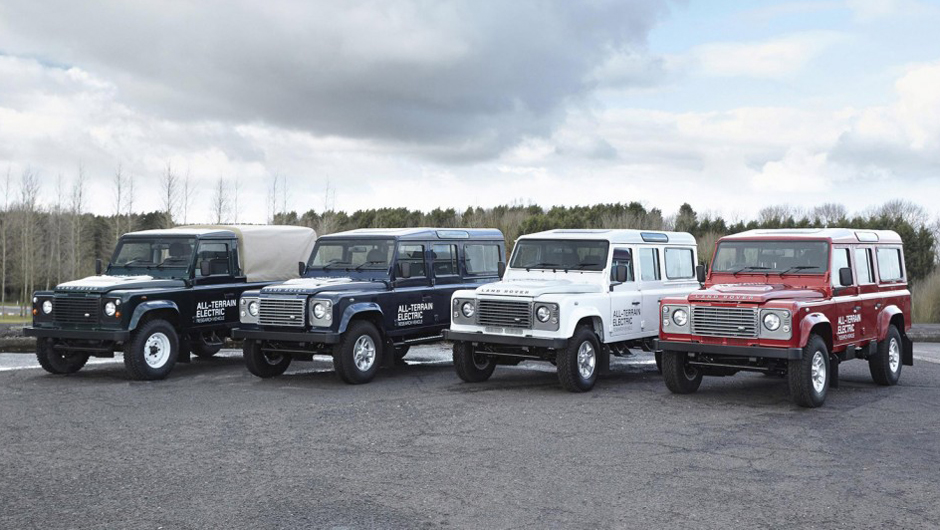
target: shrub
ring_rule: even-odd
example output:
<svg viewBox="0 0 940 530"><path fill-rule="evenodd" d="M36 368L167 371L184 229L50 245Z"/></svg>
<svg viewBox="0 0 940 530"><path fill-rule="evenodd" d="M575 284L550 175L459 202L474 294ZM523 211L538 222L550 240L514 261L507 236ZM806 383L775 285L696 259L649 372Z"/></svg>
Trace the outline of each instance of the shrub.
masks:
<svg viewBox="0 0 940 530"><path fill-rule="evenodd" d="M938 268L925 278L911 284L912 296L912 318L915 323L940 323L940 268Z"/></svg>

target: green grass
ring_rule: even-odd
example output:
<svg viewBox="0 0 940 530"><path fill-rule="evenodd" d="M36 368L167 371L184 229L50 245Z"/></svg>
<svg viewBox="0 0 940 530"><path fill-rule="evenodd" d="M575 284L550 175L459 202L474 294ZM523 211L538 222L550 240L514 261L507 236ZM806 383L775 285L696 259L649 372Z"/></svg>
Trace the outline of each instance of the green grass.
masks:
<svg viewBox="0 0 940 530"><path fill-rule="evenodd" d="M926 278L911 285L912 299L912 318L915 323L940 323L940 268L939 268Z"/></svg>
<svg viewBox="0 0 940 530"><path fill-rule="evenodd" d="M31 321L32 316L23 316L23 317L15 315L0 315L0 323L27 323Z"/></svg>

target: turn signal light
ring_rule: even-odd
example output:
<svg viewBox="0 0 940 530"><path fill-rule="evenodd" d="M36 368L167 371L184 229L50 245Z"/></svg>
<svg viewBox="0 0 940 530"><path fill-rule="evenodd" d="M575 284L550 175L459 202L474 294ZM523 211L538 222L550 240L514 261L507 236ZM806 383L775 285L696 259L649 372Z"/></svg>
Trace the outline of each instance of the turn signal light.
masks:
<svg viewBox="0 0 940 530"><path fill-rule="evenodd" d="M34 308L32 311L33 316L39 315L38 314L38 310Z"/></svg>

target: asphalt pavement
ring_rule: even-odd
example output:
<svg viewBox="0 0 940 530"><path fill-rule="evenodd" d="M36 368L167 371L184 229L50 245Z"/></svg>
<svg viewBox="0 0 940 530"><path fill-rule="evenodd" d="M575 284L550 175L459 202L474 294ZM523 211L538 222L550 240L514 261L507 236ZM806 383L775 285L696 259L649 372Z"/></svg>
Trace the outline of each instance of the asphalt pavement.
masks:
<svg viewBox="0 0 940 530"><path fill-rule="evenodd" d="M407 356L408 365L382 371L372 384L351 387L337 380L329 362L295 363L286 375L265 381L249 375L236 351L178 366L166 381L130 382L119 360L101 362L65 378L44 373L29 356L0 355L0 528L610 528L939 528L940 520L940 344L916 344L916 366L904 368L898 387L873 385L864 361L843 364L840 388L832 390L824 408L806 411L789 403L785 380L754 374L706 379L697 395L670 395L647 355L614 364L612 374L602 377L593 392L573 395L560 389L552 366L535 363L500 368L487 383L467 384L456 379L445 346L419 347Z"/></svg>

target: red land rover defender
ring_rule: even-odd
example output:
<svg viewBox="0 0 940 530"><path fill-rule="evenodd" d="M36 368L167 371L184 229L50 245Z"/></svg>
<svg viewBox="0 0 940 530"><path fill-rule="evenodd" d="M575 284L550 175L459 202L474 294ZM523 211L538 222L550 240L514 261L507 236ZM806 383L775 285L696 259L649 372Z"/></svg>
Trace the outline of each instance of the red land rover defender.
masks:
<svg viewBox="0 0 940 530"><path fill-rule="evenodd" d="M696 392L704 375L726 376L744 370L786 375L793 401L804 407L817 407L823 404L830 386L837 387L839 362L851 359L867 359L874 382L883 385L896 385L903 365L913 365L913 347L907 333L910 327L911 294L908 288L901 238L893 231L837 229L751 230L720 239L708 276L700 265L698 273L703 288L684 297L671 297L662 299L659 347L662 352L662 370L666 385L674 394Z"/></svg>

